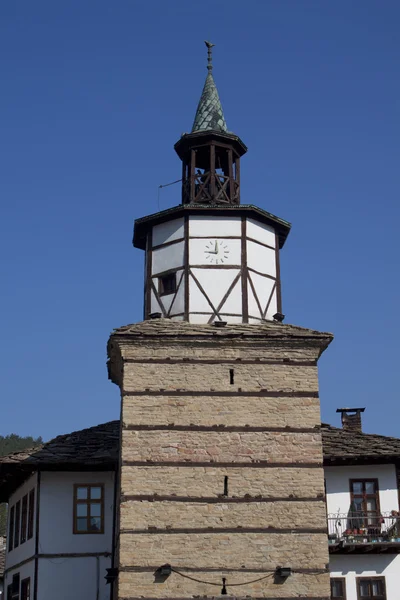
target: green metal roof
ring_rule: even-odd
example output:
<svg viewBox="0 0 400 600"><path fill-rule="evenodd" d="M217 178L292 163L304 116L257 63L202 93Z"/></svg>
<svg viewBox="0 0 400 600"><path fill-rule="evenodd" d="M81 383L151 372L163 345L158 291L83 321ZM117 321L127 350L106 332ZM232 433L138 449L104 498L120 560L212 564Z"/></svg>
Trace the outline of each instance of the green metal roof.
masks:
<svg viewBox="0 0 400 600"><path fill-rule="evenodd" d="M207 75L200 100L197 109L192 129L192 133L199 131L211 130L227 132L227 127L217 89L212 73L209 71Z"/></svg>
<svg viewBox="0 0 400 600"><path fill-rule="evenodd" d="M212 73L213 66L212 63L212 49L214 45L211 42L205 41L208 53L208 62L207 66L208 72L196 113L192 129L192 133L200 131L205 131L210 130L223 132L227 132L227 127L217 89Z"/></svg>

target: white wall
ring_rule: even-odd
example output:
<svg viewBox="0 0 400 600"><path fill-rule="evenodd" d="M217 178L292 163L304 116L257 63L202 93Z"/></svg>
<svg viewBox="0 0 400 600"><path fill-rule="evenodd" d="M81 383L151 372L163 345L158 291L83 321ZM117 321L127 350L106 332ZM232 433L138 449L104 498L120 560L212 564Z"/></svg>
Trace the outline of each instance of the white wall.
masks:
<svg viewBox="0 0 400 600"><path fill-rule="evenodd" d="M181 271L177 271L177 284L181 281L176 298L173 293L158 300L153 291L147 291L150 295L150 312L159 312L182 320L186 308L189 313L189 321L196 323L207 323L214 314L207 297L216 310L228 291L230 295L219 310L220 319L235 323L243 321L242 282L240 276L233 290L229 291L232 281L241 271L243 252L242 244L246 243L247 266L258 273L248 271L252 281L247 282L249 323L258 323L264 318L271 320L278 309L276 282L276 240L274 228L261 223L254 219L247 219L247 240L242 243L242 217L189 215L189 234L188 265L194 276L190 275L188 292L189 306L185 307L185 277L180 281ZM154 285L158 288L158 274L184 266L185 241L177 241L173 244L159 247L152 252L152 273ZM175 219L153 227L153 246L182 239L183 231L183 219ZM217 244L219 252L214 255L212 251ZM169 313L172 301L174 303Z"/></svg>
<svg viewBox="0 0 400 600"><path fill-rule="evenodd" d="M160 273L183 266L184 258L184 242L178 242L175 244L163 247L153 250L152 255L152 275Z"/></svg>
<svg viewBox="0 0 400 600"><path fill-rule="evenodd" d="M38 573L38 600L110 600L110 585L107 585L104 578L106 574L106 568L111 567L111 559L102 557L88 557L84 558L62 558L40 559Z"/></svg>
<svg viewBox="0 0 400 600"><path fill-rule="evenodd" d="M189 236L195 236L208 237L225 235L228 236L241 236L241 217L235 217L209 216L190 215L189 220Z"/></svg>
<svg viewBox="0 0 400 600"><path fill-rule="evenodd" d="M378 479L380 507L381 513L386 513L395 510L399 510L399 500L398 496L395 466L390 464L384 465L366 466L349 466L327 467L324 469L325 475L327 499L327 511L329 515L338 513L347 514L350 507L351 500L349 479Z"/></svg>
<svg viewBox="0 0 400 600"><path fill-rule="evenodd" d="M153 230L152 243L153 247L159 245L176 240L183 237L184 233L184 222L183 218L173 219L175 220L165 222L158 225L154 226Z"/></svg>
<svg viewBox="0 0 400 600"><path fill-rule="evenodd" d="M17 501L21 500L21 509L22 507L22 498L34 488L35 488L34 525L33 537L17 547L10 552L8 552L8 539L7 542L7 548L5 566L6 569L12 567L12 566L21 562L34 555L35 551L36 519L37 485L37 473L27 479L10 497L8 507L9 507L8 514L8 520L9 520L11 507L15 505ZM7 537L9 533L9 521L7 524Z"/></svg>
<svg viewBox="0 0 400 600"><path fill-rule="evenodd" d="M39 536L39 553L103 552L112 550L112 542L113 509L114 487L114 473L107 472L43 472L41 476ZM104 534L73 534L73 501L74 487L76 483L86 484L105 483L105 503Z"/></svg>
<svg viewBox="0 0 400 600"><path fill-rule="evenodd" d="M223 249L227 249L226 255L224 254L223 258L224 262L222 266L231 265L241 266L241 239L224 239L209 237L201 239L190 239L189 246L189 265L209 265L214 264L209 261L208 257L213 255L207 254L207 250L213 249L212 245L216 243ZM221 231L219 235L224 235Z"/></svg>
<svg viewBox="0 0 400 600"><path fill-rule="evenodd" d="M276 241L275 236L275 232L274 228L268 225L259 222L253 219L247 219L247 237L254 239L272 247L275 248Z"/></svg>
<svg viewBox="0 0 400 600"><path fill-rule="evenodd" d="M35 562L33 558L32 560L6 573L4 583L4 600L6 600L7 587L12 583L13 575L19 573L20 575L20 582L26 578L30 578L31 599L33 599L34 578L35 568Z"/></svg>
<svg viewBox="0 0 400 600"><path fill-rule="evenodd" d="M114 495L114 474L110 472L41 472L39 511L39 554L111 553L112 548L113 507ZM38 568L38 599L43 600L92 600L109 600L110 588L105 582L106 568L111 567L111 557L64 557L40 558ZM75 483L88 484L103 483L105 495L104 502L104 534L73 534L73 509L74 487ZM36 531L34 537L6 555L6 570L34 555ZM5 587L11 583L13 574L20 572L20 580L31 577L31 596L33 592L35 566L33 560L8 572L5 579ZM36 474L26 481L10 498L11 507L37 484ZM37 495L35 489L35 506ZM36 525L36 509L34 523Z"/></svg>
<svg viewBox="0 0 400 600"><path fill-rule="evenodd" d="M357 600L356 577L380 576L385 576L386 586L387 600L399 600L400 596L400 555L390 554L381 555L379 554L369 554L365 555L330 555L330 569L331 577L345 577L346 583L347 600Z"/></svg>

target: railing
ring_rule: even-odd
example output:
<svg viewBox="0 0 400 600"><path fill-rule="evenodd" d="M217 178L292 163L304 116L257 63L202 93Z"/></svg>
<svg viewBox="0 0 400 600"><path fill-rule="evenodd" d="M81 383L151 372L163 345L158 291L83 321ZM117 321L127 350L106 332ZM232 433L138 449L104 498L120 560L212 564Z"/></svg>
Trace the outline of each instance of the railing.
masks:
<svg viewBox="0 0 400 600"><path fill-rule="evenodd" d="M328 514L328 534L329 544L353 544L390 543L400 543L400 514L396 511L381 514L376 512L372 512L364 513L356 511L352 511L346 514Z"/></svg>

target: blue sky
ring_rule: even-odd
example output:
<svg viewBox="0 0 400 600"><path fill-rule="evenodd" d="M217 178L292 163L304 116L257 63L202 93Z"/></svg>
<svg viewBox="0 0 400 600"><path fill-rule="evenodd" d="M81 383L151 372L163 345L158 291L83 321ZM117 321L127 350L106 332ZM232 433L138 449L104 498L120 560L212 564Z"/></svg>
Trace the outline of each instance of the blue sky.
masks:
<svg viewBox="0 0 400 600"><path fill-rule="evenodd" d="M366 406L364 430L399 437L399 244L398 240L400 132L400 45L398 35L400 4L396 0L370 1L273 0L260 2L210 0L201 2L174 1L35 0L3 1L0 6L0 67L2 72L0 167L1 320L0 383L2 406L0 434L40 435L47 438L119 417L119 389L107 380L106 343L112 328L142 319L143 254L131 246L133 219L158 211L157 186L180 178L180 163L172 148L182 132L190 129L206 73L205 38L214 41L214 73L229 129L240 135L250 150L242 162L242 202L255 204L293 223L292 231L281 254L285 322L335 333L335 340L320 360L320 385L323 420L338 425L337 406ZM179 204L179 185L161 191L160 209Z"/></svg>

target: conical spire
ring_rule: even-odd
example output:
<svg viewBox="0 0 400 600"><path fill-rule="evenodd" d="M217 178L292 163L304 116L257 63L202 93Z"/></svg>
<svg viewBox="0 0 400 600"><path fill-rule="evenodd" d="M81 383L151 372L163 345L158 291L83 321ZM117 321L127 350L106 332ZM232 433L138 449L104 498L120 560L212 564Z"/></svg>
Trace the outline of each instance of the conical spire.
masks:
<svg viewBox="0 0 400 600"><path fill-rule="evenodd" d="M208 51L208 64L207 66L208 72L196 113L192 129L192 133L199 131L213 130L227 132L227 128L222 108L217 89L212 73L212 48L215 44L205 41Z"/></svg>

